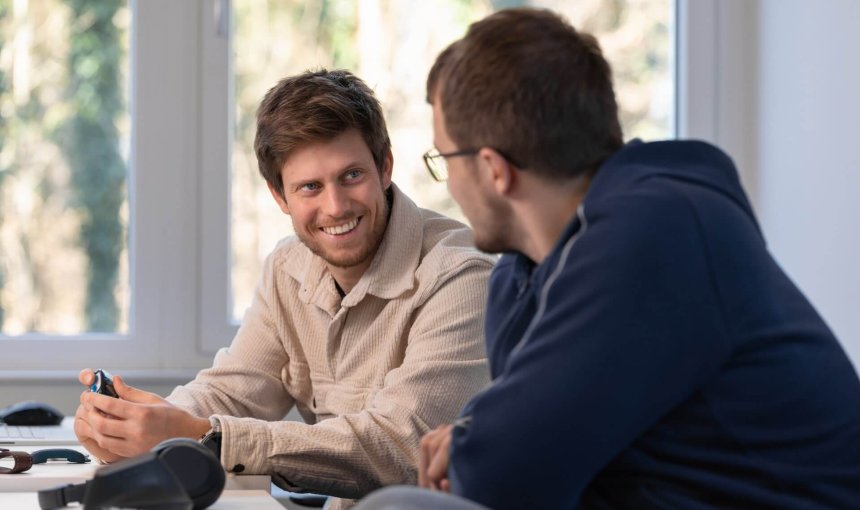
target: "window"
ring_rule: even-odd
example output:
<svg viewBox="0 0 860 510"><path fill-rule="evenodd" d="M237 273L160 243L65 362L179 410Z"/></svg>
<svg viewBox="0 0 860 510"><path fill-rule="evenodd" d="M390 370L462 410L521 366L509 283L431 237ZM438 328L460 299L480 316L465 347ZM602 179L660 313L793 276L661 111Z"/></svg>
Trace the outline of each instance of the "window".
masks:
<svg viewBox="0 0 860 510"><path fill-rule="evenodd" d="M460 216L444 186L433 185L423 171L420 155L432 144L430 110L424 101L424 80L435 55L475 20L510 1L454 0L437 2L324 0L315 3L297 0L131 0L0 0L0 212L0 314L0 379L11 370L76 370L86 366L127 369L194 369L210 364L214 350L230 343L257 280L262 259L291 228L289 219L278 211L257 173L252 147L254 109L265 91L283 76L315 66L350 67L376 89L386 111L395 151L394 181L422 205ZM716 30L737 26L715 0L679 1L680 94L674 92L674 20L672 0L578 1L541 0L538 4L562 11L576 26L597 34L614 68L626 139L673 137L676 116L683 132L714 139L712 131L686 128L715 115L714 71L693 64L715 61L714 52L726 35ZM80 15L89 24L97 18L114 32L104 49L113 48L111 78L118 102L98 114L116 132L102 140L115 165L108 175L119 176L119 205L97 219L110 222L109 262L106 267L89 256L83 239L86 205L74 198L73 159L60 127L82 114L75 91L86 97L87 84L70 87L71 34L76 30L93 37L92 31L70 21L75 9L115 9L109 16ZM29 86L21 89L13 49L28 37L51 42L46 60L30 63ZM98 296L108 296L109 321L88 309L90 259L95 272L115 273ZM80 63L83 78L108 68L87 54ZM38 91L29 101L7 95L8 88ZM20 40L10 35L23 19L32 20ZM40 262L39 270L22 265L24 254ZM100 176L90 189L100 193L107 184ZM728 69L732 55L720 55L720 69ZM26 7L29 18L15 16ZM30 110L42 102L51 108Z"/></svg>
<svg viewBox="0 0 860 510"><path fill-rule="evenodd" d="M198 286L200 142L200 24L205 2L94 0L0 0L0 222L0 304L3 316L0 337L0 377L29 370L75 372L83 367L102 366L118 370L198 367L212 360L198 345Z"/></svg>
<svg viewBox="0 0 860 510"><path fill-rule="evenodd" d="M280 239L292 232L289 219L277 208L259 174L253 150L256 108L266 91L281 78L312 68L348 68L372 86L384 108L394 153L394 182L420 205L465 220L444 186L435 186L429 181L420 156L432 143L430 107L425 102L425 77L437 54L452 41L463 35L469 24L503 6L526 5L551 8L567 17L577 28L596 35L613 67L625 137L666 138L673 136L674 76L671 63L673 2L669 0L641 0L622 2L603 0L568 2L541 0L526 2L502 2L453 0L429 2L396 1L356 2L349 0L332 0L317 2L270 0L234 0L233 63L235 115L230 194L232 249L228 295L232 295L231 321L238 322L250 301L262 267L262 261Z"/></svg>
<svg viewBox="0 0 860 510"><path fill-rule="evenodd" d="M124 1L67 2L46 0L39 2L0 2L0 108L3 120L0 130L0 330L4 335L107 333L124 333L128 331L129 291L127 239L128 216L127 167L130 130L127 105L128 54L130 19L128 6Z"/></svg>

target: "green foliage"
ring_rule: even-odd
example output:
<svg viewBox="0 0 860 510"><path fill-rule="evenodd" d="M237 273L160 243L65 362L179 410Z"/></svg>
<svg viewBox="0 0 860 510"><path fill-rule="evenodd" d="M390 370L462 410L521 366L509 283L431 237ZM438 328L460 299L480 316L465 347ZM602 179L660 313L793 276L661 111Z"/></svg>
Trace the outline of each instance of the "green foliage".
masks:
<svg viewBox="0 0 860 510"><path fill-rule="evenodd" d="M511 8L521 7L530 5L529 4L528 0L492 0L491 4L494 11Z"/></svg>
<svg viewBox="0 0 860 510"><path fill-rule="evenodd" d="M358 61L355 42L356 25L355 6L351 0L323 0L320 13L318 43L324 48L329 48L334 69L335 68L353 69L357 67Z"/></svg>
<svg viewBox="0 0 860 510"><path fill-rule="evenodd" d="M119 67L122 61L119 32L113 21L115 14L126 3L121 0L103 0L99 2L71 0L71 45L69 59L69 100L75 114L61 127L61 144L71 170L75 201L82 214L80 241L88 258L86 317L89 331L115 331L118 320L118 307L114 294L119 268L119 260L125 233L120 220L120 210L125 196L126 168L119 150L116 120L124 110Z"/></svg>

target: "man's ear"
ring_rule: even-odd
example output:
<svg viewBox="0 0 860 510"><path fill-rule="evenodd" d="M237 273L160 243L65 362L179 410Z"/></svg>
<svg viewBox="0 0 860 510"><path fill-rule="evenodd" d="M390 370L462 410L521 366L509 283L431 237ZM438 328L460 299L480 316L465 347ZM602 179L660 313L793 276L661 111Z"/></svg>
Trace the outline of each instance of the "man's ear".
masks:
<svg viewBox="0 0 860 510"><path fill-rule="evenodd" d="M516 182L516 174L515 170L508 160L494 149L485 147L478 152L479 163L486 175L491 181L495 190L499 195L506 196L511 193Z"/></svg>
<svg viewBox="0 0 860 510"><path fill-rule="evenodd" d="M271 183L267 183L268 188L272 196L275 200L280 208L284 213L288 215L290 214L288 205L284 196L281 192L280 194Z"/></svg>
<svg viewBox="0 0 860 510"><path fill-rule="evenodd" d="M393 168L393 152L389 149L386 154L382 169L380 176L383 189L387 191L391 184Z"/></svg>

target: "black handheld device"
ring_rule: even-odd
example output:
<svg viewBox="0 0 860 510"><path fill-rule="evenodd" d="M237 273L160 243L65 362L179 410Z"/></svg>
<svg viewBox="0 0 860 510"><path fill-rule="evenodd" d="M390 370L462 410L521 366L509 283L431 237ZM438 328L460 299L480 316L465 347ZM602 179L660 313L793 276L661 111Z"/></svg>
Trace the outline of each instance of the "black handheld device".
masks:
<svg viewBox="0 0 860 510"><path fill-rule="evenodd" d="M116 393L112 379L112 377L109 372L101 369L98 369L94 371L95 379L89 390L93 392L103 394L111 397L118 398L118 394Z"/></svg>

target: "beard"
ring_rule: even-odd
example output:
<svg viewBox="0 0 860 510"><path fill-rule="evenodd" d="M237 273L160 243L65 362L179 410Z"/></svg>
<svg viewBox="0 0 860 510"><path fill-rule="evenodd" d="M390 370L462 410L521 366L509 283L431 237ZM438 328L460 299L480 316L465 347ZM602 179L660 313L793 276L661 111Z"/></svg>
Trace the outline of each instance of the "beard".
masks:
<svg viewBox="0 0 860 510"><path fill-rule="evenodd" d="M475 235L475 244L478 249L489 254L496 254L513 250L512 243L508 241L509 226L499 221L491 221L479 228L474 226Z"/></svg>
<svg viewBox="0 0 860 510"><path fill-rule="evenodd" d="M296 234L301 242L315 255L321 258L331 267L348 268L360 265L372 258L376 253L383 240L387 227L391 209L391 202L393 195L390 190L385 192L385 196L382 213L376 219L375 224L371 226L370 232L359 247L344 254L330 253L312 238L294 227ZM365 221L370 215L365 214L361 221Z"/></svg>
<svg viewBox="0 0 860 510"><path fill-rule="evenodd" d="M515 244L511 238L512 234L511 223L511 211L507 205L499 201L487 201L475 221L470 221L474 234L476 248L486 253L495 254L515 250Z"/></svg>

